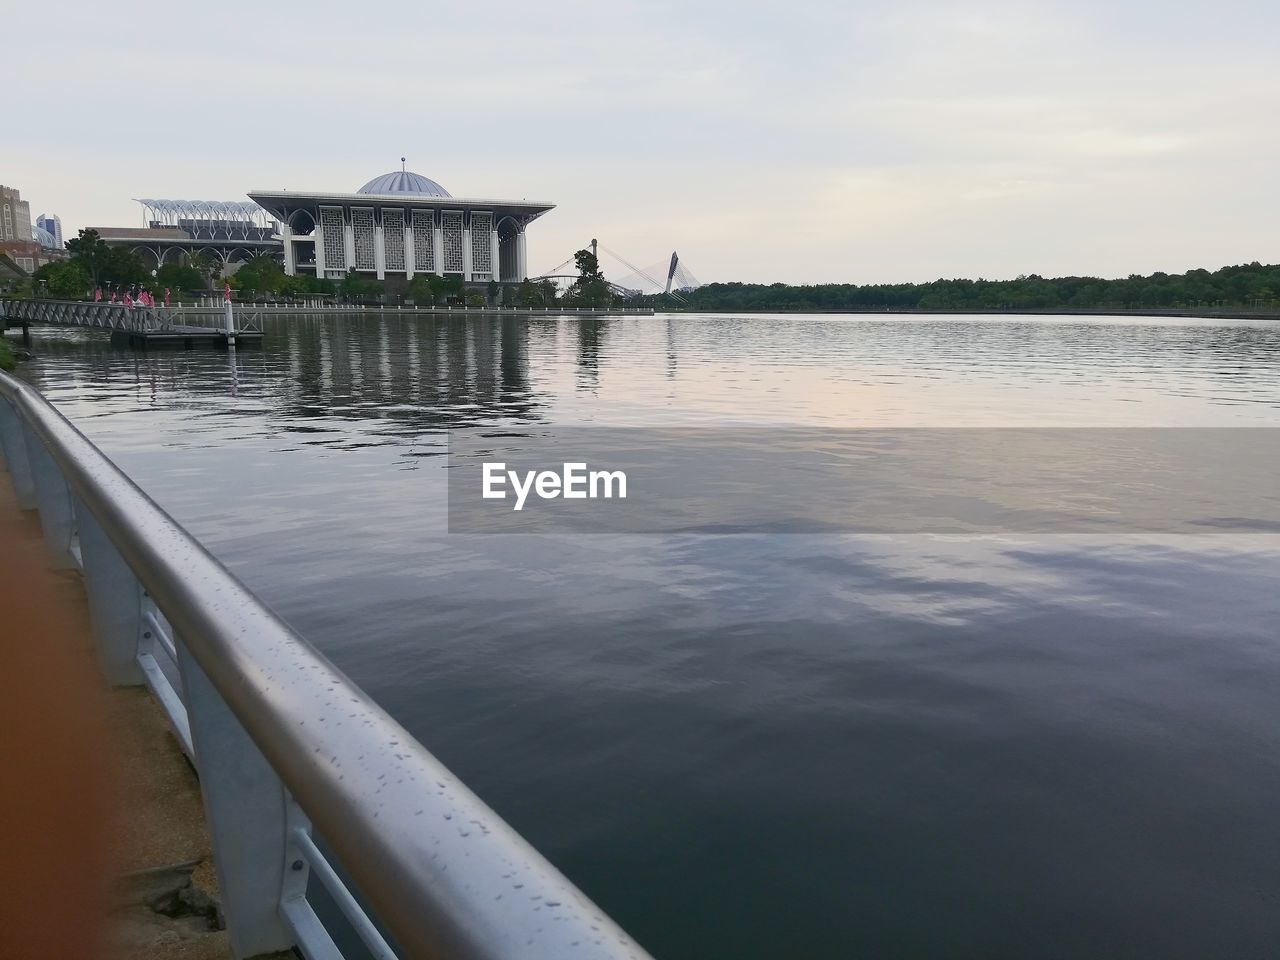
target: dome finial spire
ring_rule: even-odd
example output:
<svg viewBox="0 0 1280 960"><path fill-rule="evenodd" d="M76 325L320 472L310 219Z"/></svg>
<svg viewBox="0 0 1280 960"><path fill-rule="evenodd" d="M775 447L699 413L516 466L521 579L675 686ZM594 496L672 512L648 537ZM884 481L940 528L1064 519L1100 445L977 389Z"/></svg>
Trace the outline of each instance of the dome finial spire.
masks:
<svg viewBox="0 0 1280 960"><path fill-rule="evenodd" d="M403 155L401 158L402 168L402 172L405 172L405 165L406 159Z"/></svg>

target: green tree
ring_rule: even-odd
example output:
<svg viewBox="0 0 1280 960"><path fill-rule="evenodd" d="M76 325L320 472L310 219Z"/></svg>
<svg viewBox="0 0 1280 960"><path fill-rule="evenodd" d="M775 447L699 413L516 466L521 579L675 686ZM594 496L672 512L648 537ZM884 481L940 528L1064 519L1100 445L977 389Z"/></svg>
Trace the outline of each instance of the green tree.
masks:
<svg viewBox="0 0 1280 960"><path fill-rule="evenodd" d="M95 285L108 281L106 275L109 269L112 256L112 250L94 229L88 228L80 230L77 237L67 241L65 245L72 259L81 265Z"/></svg>
<svg viewBox="0 0 1280 960"><path fill-rule="evenodd" d="M446 303L462 303L465 293L465 285L460 275L454 274L440 278L441 281L439 291Z"/></svg>
<svg viewBox="0 0 1280 960"><path fill-rule="evenodd" d="M281 280L278 292L282 295L292 297L302 296L311 291L308 277L296 275L284 275Z"/></svg>
<svg viewBox="0 0 1280 960"><path fill-rule="evenodd" d="M408 293L416 305L433 306L445 292L446 284L445 279L434 274L420 274L415 275L409 284Z"/></svg>
<svg viewBox="0 0 1280 960"><path fill-rule="evenodd" d="M78 299L85 296L92 284L92 280L82 263L76 260L66 260L47 263L38 269L33 275L33 279L43 283L43 293L54 299Z"/></svg>
<svg viewBox="0 0 1280 960"><path fill-rule="evenodd" d="M574 254L574 260L580 275L571 286L565 298L576 305L593 307L606 306L612 302L613 295L600 269L598 258L589 250L581 249Z"/></svg>
<svg viewBox="0 0 1280 960"><path fill-rule="evenodd" d="M204 288L213 287L216 281L221 275L223 264L218 257L206 250L199 250L184 256L184 263L199 273L202 278Z"/></svg>
<svg viewBox="0 0 1280 960"><path fill-rule="evenodd" d="M343 296L349 298L365 298L375 296L382 292L383 285L378 280L363 276L352 268L339 283L339 293Z"/></svg>
<svg viewBox="0 0 1280 960"><path fill-rule="evenodd" d="M166 288L175 296L179 296L183 293L192 293L205 288L205 281L200 272L185 263L164 263L157 271L152 285L154 294L161 296Z"/></svg>
<svg viewBox="0 0 1280 960"><path fill-rule="evenodd" d="M151 279L151 275L141 257L132 251L121 247L110 247L102 279L104 282L120 286L142 285Z"/></svg>
<svg viewBox="0 0 1280 960"><path fill-rule="evenodd" d="M574 254L574 262L583 280L603 279L597 256L587 249L581 249Z"/></svg>
<svg viewBox="0 0 1280 960"><path fill-rule="evenodd" d="M284 285L285 275L282 267L270 256L258 255L240 265L239 269L230 277L229 282L246 295L280 293Z"/></svg>
<svg viewBox="0 0 1280 960"><path fill-rule="evenodd" d="M532 280L524 279L515 290L514 297L515 303L521 306L530 307L543 306L541 292Z"/></svg>

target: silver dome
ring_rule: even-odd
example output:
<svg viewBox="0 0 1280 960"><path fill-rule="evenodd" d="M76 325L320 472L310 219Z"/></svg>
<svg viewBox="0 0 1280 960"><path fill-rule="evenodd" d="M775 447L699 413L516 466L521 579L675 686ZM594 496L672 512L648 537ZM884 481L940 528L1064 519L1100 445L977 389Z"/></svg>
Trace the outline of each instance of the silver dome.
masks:
<svg viewBox="0 0 1280 960"><path fill-rule="evenodd" d="M387 173L375 178L364 185L357 192L361 194L381 195L404 194L431 197L449 198L451 194L433 180L412 172L403 170Z"/></svg>

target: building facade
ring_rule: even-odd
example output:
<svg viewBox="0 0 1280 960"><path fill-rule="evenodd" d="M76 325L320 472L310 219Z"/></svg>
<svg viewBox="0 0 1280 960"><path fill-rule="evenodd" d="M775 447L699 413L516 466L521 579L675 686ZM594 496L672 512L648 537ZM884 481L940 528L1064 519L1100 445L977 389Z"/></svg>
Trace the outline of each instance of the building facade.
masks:
<svg viewBox="0 0 1280 960"><path fill-rule="evenodd" d="M340 279L352 270L381 279L409 279L421 273L460 277L464 282L518 282L528 277L525 231L529 223L555 207L545 202L456 198L434 181L403 169L373 179L354 193L316 193L258 190L248 195L278 222L286 273Z"/></svg>
<svg viewBox="0 0 1280 960"><path fill-rule="evenodd" d="M0 185L0 251L28 275L47 263L66 258L66 253L61 243L55 242L53 235L38 227L33 227L28 202L21 199L20 192L15 188Z"/></svg>
<svg viewBox="0 0 1280 960"><path fill-rule="evenodd" d="M60 250L64 245L64 240L61 221L57 215L41 214L36 220L36 225L46 231L52 238L56 247Z"/></svg>
<svg viewBox="0 0 1280 960"><path fill-rule="evenodd" d="M0 185L0 242L28 241L32 239L32 228L29 203L21 199L20 192L15 188Z"/></svg>

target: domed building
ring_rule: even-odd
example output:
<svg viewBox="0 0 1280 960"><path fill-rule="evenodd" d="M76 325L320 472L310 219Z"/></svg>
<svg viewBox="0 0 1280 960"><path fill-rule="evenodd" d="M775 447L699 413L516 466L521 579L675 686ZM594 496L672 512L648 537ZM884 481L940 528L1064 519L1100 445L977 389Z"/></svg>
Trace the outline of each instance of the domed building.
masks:
<svg viewBox="0 0 1280 960"><path fill-rule="evenodd" d="M278 222L286 274L311 274L338 280L353 270L381 279L406 281L419 273L460 276L464 282L519 282L527 277L525 234L528 224L553 208L555 204L522 200L458 199L436 181L406 169L402 168L373 178L353 193L319 193L261 190L251 191L248 196Z"/></svg>

